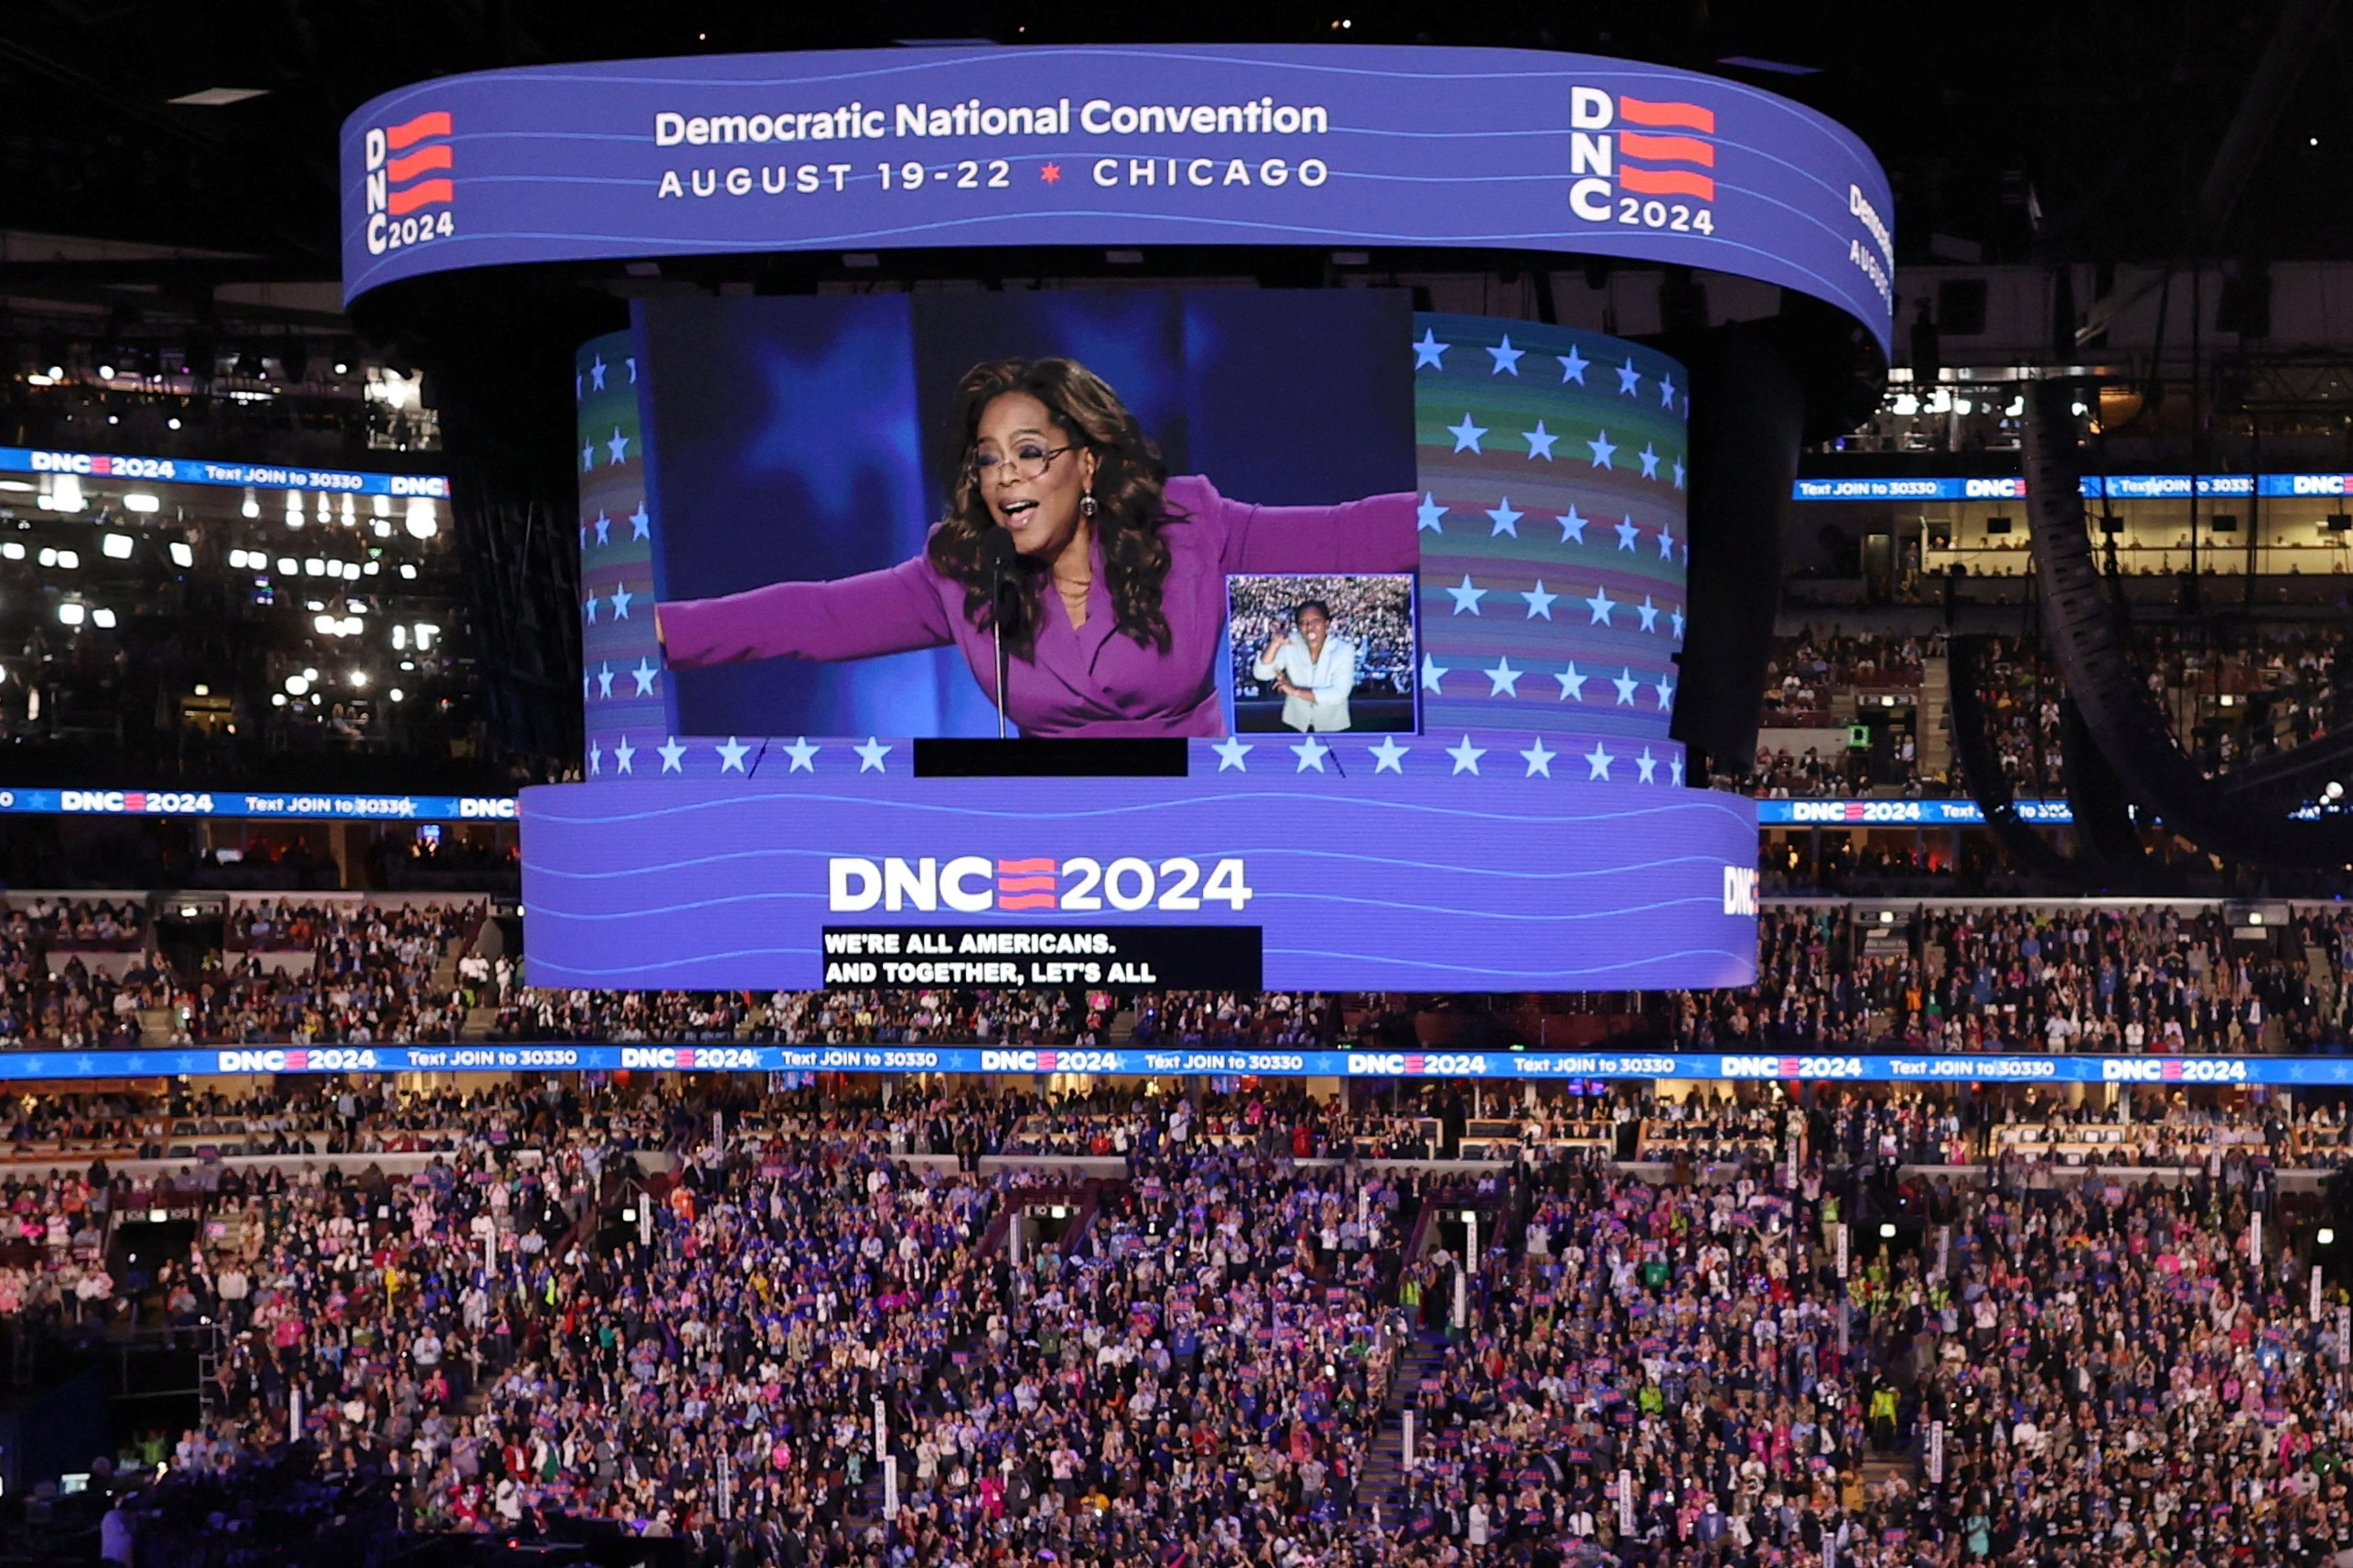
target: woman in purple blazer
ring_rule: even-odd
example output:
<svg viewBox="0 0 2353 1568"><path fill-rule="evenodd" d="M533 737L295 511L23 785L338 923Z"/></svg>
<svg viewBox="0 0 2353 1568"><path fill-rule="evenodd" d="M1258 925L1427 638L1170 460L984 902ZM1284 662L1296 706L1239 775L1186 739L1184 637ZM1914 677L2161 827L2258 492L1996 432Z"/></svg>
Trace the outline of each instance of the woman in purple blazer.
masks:
<svg viewBox="0 0 2353 1568"><path fill-rule="evenodd" d="M995 634L1002 629L1006 671L1004 707L1025 735L1042 736L1218 736L1225 733L1213 672L1223 650L1228 574L1396 573L1417 566L1415 496L1401 492L1330 507L1265 508L1226 499L1202 477L1168 477L1156 448L1111 387L1075 360L1050 358L983 362L963 377L951 416L965 440L948 517L932 528L923 555L886 569L831 582L787 582L723 597L661 604L655 617L667 664L681 669L777 656L827 660L859 659L956 644L991 702L997 701Z"/></svg>

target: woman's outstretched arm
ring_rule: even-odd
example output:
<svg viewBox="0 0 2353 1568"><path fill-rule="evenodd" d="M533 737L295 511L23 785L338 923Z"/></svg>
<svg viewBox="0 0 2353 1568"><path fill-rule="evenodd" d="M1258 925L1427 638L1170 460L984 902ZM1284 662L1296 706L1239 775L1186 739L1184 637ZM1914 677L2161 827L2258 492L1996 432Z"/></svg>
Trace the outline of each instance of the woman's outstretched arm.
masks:
<svg viewBox="0 0 2353 1568"><path fill-rule="evenodd" d="M832 581L781 583L715 598L668 602L656 607L656 624L666 663L672 668L693 668L777 656L824 661L855 660L946 645L954 639L936 573L919 557L886 569Z"/></svg>
<svg viewBox="0 0 2353 1568"><path fill-rule="evenodd" d="M1224 569L1230 573L1319 574L1326 575L1411 572L1418 566L1416 494L1400 491L1331 506L1257 506L1219 498L1226 526Z"/></svg>

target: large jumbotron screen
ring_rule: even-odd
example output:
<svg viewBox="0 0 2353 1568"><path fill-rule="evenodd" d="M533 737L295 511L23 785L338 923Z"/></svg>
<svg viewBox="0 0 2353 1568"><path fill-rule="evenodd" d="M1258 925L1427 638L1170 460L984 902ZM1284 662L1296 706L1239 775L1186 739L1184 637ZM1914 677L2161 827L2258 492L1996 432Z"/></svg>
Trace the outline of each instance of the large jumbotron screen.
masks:
<svg viewBox="0 0 2353 1568"><path fill-rule="evenodd" d="M1735 83L1583 57L1470 50L1279 48L934 49L623 63L462 77L394 92L354 114L345 132L347 289L353 294L434 272L532 262L922 247L940 282L786 297L652 298L577 355L585 782L524 793L524 886L534 983L654 987L1080 983L1493 991L1746 983L1754 969L1754 807L1689 787L1671 726L1687 625L1692 405L1685 366L1656 348L1582 328L1420 310L1403 288L955 287L982 247L1293 246L1562 252L1717 270L1814 295L1887 340L1886 184L1859 143L1814 113ZM1003 733L1053 767L980 749Z"/></svg>

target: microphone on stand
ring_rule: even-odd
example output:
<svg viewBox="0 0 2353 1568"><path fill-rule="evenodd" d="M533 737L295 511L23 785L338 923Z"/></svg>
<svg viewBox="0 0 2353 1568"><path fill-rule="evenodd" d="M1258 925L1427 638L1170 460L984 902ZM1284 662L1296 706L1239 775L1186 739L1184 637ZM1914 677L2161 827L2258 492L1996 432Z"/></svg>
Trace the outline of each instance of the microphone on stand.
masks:
<svg viewBox="0 0 2353 1568"><path fill-rule="evenodd" d="M992 605L991 624L994 649L994 691L1001 741L1008 736L1005 689L1008 671L1004 643L1004 628L1008 613L1020 613L1019 587L1006 574L1018 553L1011 535L1003 527L991 527L980 539L980 557L990 568L992 583Z"/></svg>

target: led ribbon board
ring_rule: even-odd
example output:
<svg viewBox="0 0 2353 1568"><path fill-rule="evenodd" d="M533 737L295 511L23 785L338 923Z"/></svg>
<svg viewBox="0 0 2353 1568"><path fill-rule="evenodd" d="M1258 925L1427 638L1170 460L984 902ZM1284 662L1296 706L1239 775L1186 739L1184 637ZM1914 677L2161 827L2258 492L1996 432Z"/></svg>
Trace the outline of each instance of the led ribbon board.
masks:
<svg viewBox="0 0 2353 1568"><path fill-rule="evenodd" d="M1537 250L1711 269L1797 290L1845 310L1886 350L1892 335L1892 201L1880 166L1856 137L1818 113L1754 88L1689 72L1561 52L1365 46L960 48L713 57L569 65L473 73L417 84L378 97L346 120L340 144L345 298L428 273L508 264L738 252L978 246L1295 245Z"/></svg>
<svg viewBox="0 0 2353 1568"><path fill-rule="evenodd" d="M102 1079L162 1075L437 1071L630 1070L671 1071L1057 1073L1374 1078L1430 1077L1585 1083L1605 1079L2007 1083L2024 1082L2342 1086L2353 1083L2353 1057L2079 1057L2029 1055L1746 1055L1632 1050L1570 1053L1177 1047L1058 1048L1042 1047L778 1045L510 1045L188 1047L149 1051L12 1051L0 1054L0 1081Z"/></svg>

